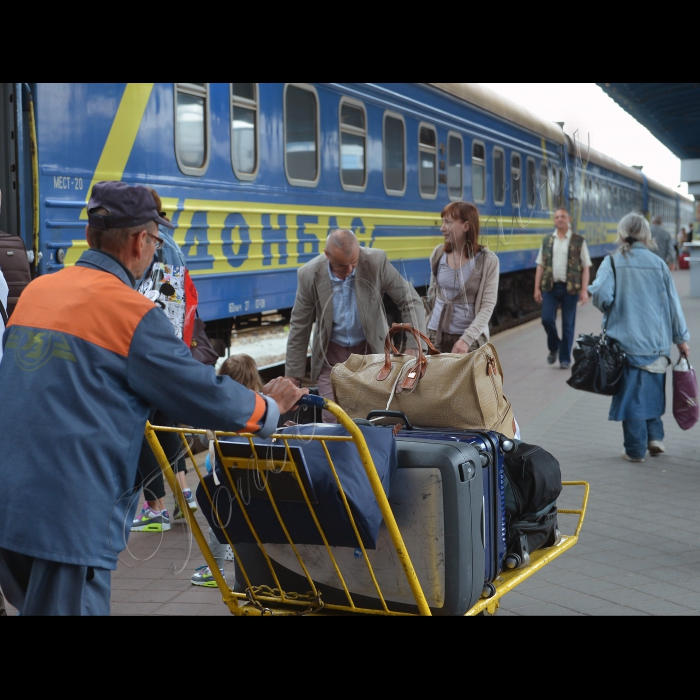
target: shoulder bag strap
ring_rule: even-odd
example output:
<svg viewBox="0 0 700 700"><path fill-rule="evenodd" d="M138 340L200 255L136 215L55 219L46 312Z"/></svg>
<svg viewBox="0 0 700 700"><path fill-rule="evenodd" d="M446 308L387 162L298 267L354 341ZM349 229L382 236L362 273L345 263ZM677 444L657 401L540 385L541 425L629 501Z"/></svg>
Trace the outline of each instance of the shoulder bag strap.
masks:
<svg viewBox="0 0 700 700"><path fill-rule="evenodd" d="M613 301L606 311L604 315L602 327L603 335L605 335L606 328L609 315L611 309L614 304L616 293L616 270L614 260L614 254L609 255L611 263L614 281L614 288Z"/></svg>
<svg viewBox="0 0 700 700"><path fill-rule="evenodd" d="M5 308L1 300L0 302L0 316L2 317L4 325L7 326L8 320L8 316Z"/></svg>

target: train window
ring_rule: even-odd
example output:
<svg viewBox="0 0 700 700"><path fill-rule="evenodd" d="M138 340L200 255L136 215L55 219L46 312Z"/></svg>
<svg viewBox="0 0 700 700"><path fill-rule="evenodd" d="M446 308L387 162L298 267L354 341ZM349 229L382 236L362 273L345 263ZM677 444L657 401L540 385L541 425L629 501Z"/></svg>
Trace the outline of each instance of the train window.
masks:
<svg viewBox="0 0 700 700"><path fill-rule="evenodd" d="M463 147L462 138L459 134L448 133L447 150L447 171L448 193L451 200L461 200L463 192Z"/></svg>
<svg viewBox="0 0 700 700"><path fill-rule="evenodd" d="M505 157L503 149L494 146L493 153L493 196L495 204L500 205L505 202Z"/></svg>
<svg viewBox="0 0 700 700"><path fill-rule="evenodd" d="M231 154L233 170L237 178L244 180L251 180L256 177L258 166L258 110L257 83L230 83L231 111Z"/></svg>
<svg viewBox="0 0 700 700"><path fill-rule="evenodd" d="M347 98L341 98L339 119L340 123L340 170L341 184L345 190L362 191L366 188L366 149L367 127L365 108L363 104Z"/></svg>
<svg viewBox="0 0 700 700"><path fill-rule="evenodd" d="M554 164L550 163L549 168L549 190L552 200L552 208L554 209L557 207L559 198L560 191L558 188L558 167Z"/></svg>
<svg viewBox="0 0 700 700"><path fill-rule="evenodd" d="M383 135L384 183L386 194L404 195L406 184L405 174L406 170L405 127L402 116L386 112L384 116Z"/></svg>
<svg viewBox="0 0 700 700"><path fill-rule="evenodd" d="M434 198L437 194L437 135L434 127L422 124L419 127L419 146L418 150L419 164L419 172L420 192L422 197Z"/></svg>
<svg viewBox="0 0 700 700"><path fill-rule="evenodd" d="M285 87L284 110L285 138L285 168L288 181L293 185L316 186L319 176L319 123L317 94L312 87L301 84L289 84Z"/></svg>
<svg viewBox="0 0 700 700"><path fill-rule="evenodd" d="M175 152L179 168L183 173L191 175L202 175L207 168L209 157L209 137L208 133L209 113L209 84L205 83L198 84L192 83L175 83Z"/></svg>
<svg viewBox="0 0 700 700"><path fill-rule="evenodd" d="M617 186L612 186L611 190L612 204L612 215L615 219L619 218L618 215L618 190Z"/></svg>
<svg viewBox="0 0 700 700"><path fill-rule="evenodd" d="M483 203L486 197L485 186L486 175L485 158L485 147L483 143L474 141L472 147L472 197L475 202Z"/></svg>
<svg viewBox="0 0 700 700"><path fill-rule="evenodd" d="M521 203L521 185L522 177L521 158L520 154L512 153L511 156L511 201L513 208L519 208Z"/></svg>
<svg viewBox="0 0 700 700"><path fill-rule="evenodd" d="M527 158L526 165L526 188L527 206L532 209L535 205L537 188L537 183L535 163L534 158Z"/></svg>
<svg viewBox="0 0 700 700"><path fill-rule="evenodd" d="M547 194L548 186L548 167L546 162L542 161L540 164L539 173L539 182L538 187L541 205L539 209L548 210L549 207Z"/></svg>

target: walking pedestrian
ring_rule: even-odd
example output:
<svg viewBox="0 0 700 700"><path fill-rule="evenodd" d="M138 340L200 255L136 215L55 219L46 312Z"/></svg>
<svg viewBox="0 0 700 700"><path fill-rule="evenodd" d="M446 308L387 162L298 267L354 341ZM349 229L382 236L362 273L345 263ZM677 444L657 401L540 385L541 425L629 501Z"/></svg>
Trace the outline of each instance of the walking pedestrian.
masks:
<svg viewBox="0 0 700 700"><path fill-rule="evenodd" d="M565 208L559 208L554 213L555 232L543 238L536 261L534 300L542 305L542 323L546 331L548 350L547 362L554 365L558 355L561 369L570 369L577 305L579 301L584 305L588 300L587 290L591 261L585 239L571 230L569 213ZM560 340L556 326L556 312L561 305L562 331Z"/></svg>
<svg viewBox="0 0 700 700"><path fill-rule="evenodd" d="M652 238L656 244L652 251L667 263L670 270L674 270L676 257L672 237L662 226L663 221L661 215L655 215L651 220L651 227L650 227Z"/></svg>
<svg viewBox="0 0 700 700"><path fill-rule="evenodd" d="M624 441L623 460L643 463L647 450L653 457L665 452L663 424L661 418L665 411L665 372L671 361L671 345L676 344L681 354L689 356L689 334L676 289L667 264L652 252L653 240L649 225L643 216L631 212L618 223L618 251L603 260L594 282L589 287L594 306L605 313L606 334L617 341L627 357L618 393L613 395L608 420L622 421Z"/></svg>

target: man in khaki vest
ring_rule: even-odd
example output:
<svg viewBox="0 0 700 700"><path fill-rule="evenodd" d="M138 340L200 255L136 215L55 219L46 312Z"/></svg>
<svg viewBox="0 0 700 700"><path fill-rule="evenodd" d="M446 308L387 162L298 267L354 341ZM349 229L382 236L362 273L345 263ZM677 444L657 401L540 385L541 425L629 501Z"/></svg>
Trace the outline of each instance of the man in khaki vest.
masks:
<svg viewBox="0 0 700 700"><path fill-rule="evenodd" d="M542 323L546 330L549 353L546 360L550 364L555 364L558 355L561 369L570 369L577 303L579 299L583 305L589 300L587 290L591 261L585 239L571 231L569 212L561 207L554 212L554 219L556 230L550 235L544 237L536 261L537 266L536 270L534 296L535 301L542 304ZM562 338L558 336L556 324L556 312L560 304L562 315Z"/></svg>

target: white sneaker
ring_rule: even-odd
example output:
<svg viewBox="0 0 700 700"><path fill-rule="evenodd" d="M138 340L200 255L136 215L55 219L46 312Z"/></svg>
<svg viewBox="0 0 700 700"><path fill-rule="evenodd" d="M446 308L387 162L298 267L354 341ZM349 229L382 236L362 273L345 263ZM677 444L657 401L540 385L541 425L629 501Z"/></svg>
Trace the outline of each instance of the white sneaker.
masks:
<svg viewBox="0 0 700 700"><path fill-rule="evenodd" d="M657 440L653 440L648 442L648 449L651 456L657 456L660 454L665 452L665 448L662 441Z"/></svg>
<svg viewBox="0 0 700 700"><path fill-rule="evenodd" d="M627 453L623 451L621 455L622 459L623 459L630 462L640 463L645 461L644 458L636 458L630 457Z"/></svg>

